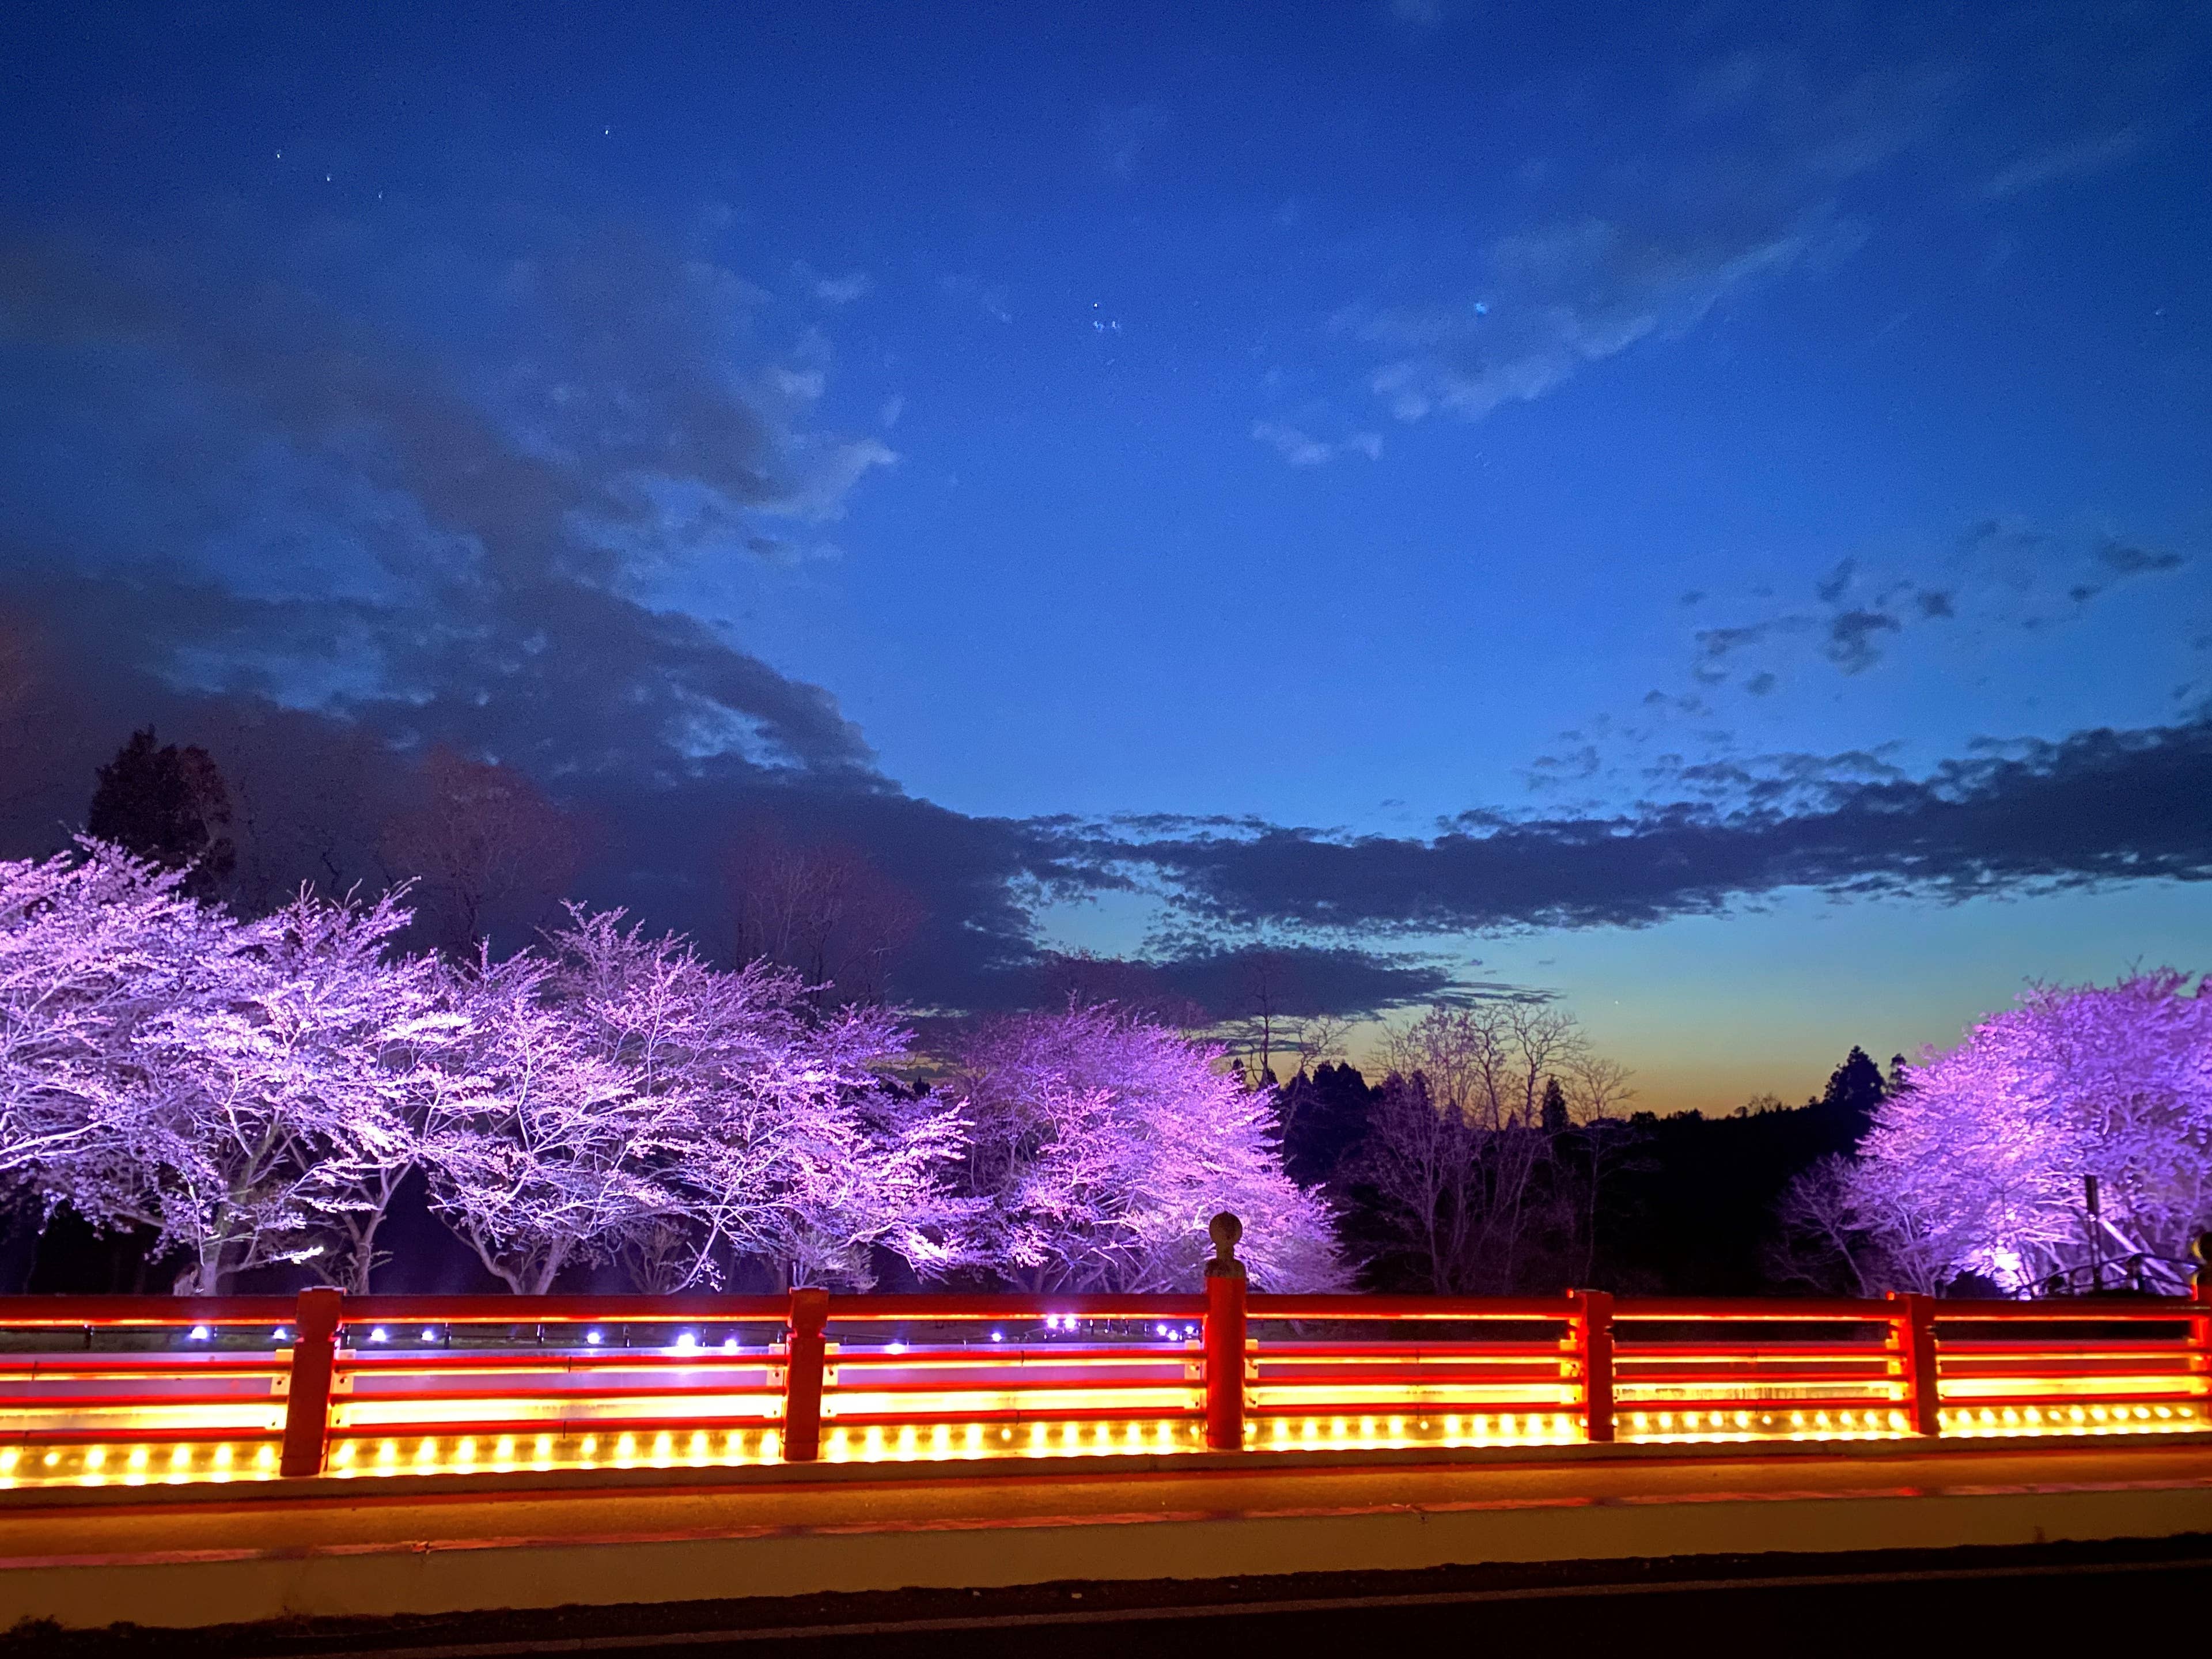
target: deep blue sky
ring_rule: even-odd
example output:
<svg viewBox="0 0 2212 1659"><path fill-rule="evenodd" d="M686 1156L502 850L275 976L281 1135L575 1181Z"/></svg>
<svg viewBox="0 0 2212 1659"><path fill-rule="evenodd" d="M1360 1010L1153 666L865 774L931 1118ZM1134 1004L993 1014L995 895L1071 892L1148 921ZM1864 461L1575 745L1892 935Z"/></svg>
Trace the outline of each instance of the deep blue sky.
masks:
<svg viewBox="0 0 2212 1659"><path fill-rule="evenodd" d="M681 853L763 793L876 848L933 911L920 995L957 1005L1001 995L1039 942L1211 961L1255 940L1311 950L1314 995L1362 1010L1458 975L1559 992L1670 1106L1813 1087L1842 1048L1940 1042L2032 977L2107 976L2138 959L2200 967L2212 910L2212 14L2201 5L1585 6L1406 1L1315 8L844 6L15 7L0 31L0 542L15 611L130 720L129 684L179 732L223 699L310 708L405 749L445 738L526 767L610 823L603 883L688 926Z"/></svg>

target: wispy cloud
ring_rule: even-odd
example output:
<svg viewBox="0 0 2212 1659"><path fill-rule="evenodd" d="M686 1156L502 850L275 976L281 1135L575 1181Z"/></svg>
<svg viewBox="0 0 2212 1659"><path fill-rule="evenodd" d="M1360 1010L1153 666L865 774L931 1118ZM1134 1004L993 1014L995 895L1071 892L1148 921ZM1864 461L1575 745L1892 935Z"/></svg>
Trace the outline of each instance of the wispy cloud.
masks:
<svg viewBox="0 0 2212 1659"><path fill-rule="evenodd" d="M1363 454L1370 459L1379 459L1382 447L1382 434L1370 431L1354 433L1340 441L1330 441L1316 439L1297 428L1283 422L1263 420L1254 424L1251 437L1273 448L1291 465L1302 467L1322 466L1347 453Z"/></svg>
<svg viewBox="0 0 2212 1659"><path fill-rule="evenodd" d="M1382 9L1393 21L1419 31L1433 31L1462 14L1462 7L1452 0L1382 0Z"/></svg>
<svg viewBox="0 0 2212 1659"><path fill-rule="evenodd" d="M1103 171L1118 179L1133 177L1142 160L1154 149L1172 124L1170 113L1163 106L1149 103L1109 106L1098 111L1093 127L1093 140Z"/></svg>
<svg viewBox="0 0 2212 1659"><path fill-rule="evenodd" d="M816 297L828 303L840 306L852 303L866 296L874 289L873 279L865 272L854 271L842 276L817 278L812 286Z"/></svg>
<svg viewBox="0 0 2212 1659"><path fill-rule="evenodd" d="M2058 181L2091 176L2121 163L2142 148L2146 135L2141 125L2130 125L2117 131L2051 144L2024 153L1990 178L1984 188L1984 197L1994 200L2009 199Z"/></svg>
<svg viewBox="0 0 2212 1659"><path fill-rule="evenodd" d="M987 314L1003 325L1013 323L1008 291L1003 284L989 283L966 273L951 273L939 277L938 285L940 292L951 299L979 307Z"/></svg>
<svg viewBox="0 0 2212 1659"><path fill-rule="evenodd" d="M1389 283L1413 300L1367 298L1337 312L1337 334L1380 349L1366 376L1369 388L1401 421L1442 412L1479 422L1506 404L1540 400L1595 366L1632 350L1686 337L1726 302L1792 275L1819 271L1857 251L1872 230L1848 194L1863 179L1939 137L1964 84L1960 73L1936 61L1829 65L1792 46L1734 50L1694 69L1656 118L1664 132L1638 127L1639 149L1578 179L1578 213L1540 219L1486 243L1471 276L1431 281L1421 296L1413 278L1394 272Z"/></svg>
<svg viewBox="0 0 2212 1659"><path fill-rule="evenodd" d="M1865 231L1857 222L1816 210L1784 228L1747 237L1719 234L1683 240L1640 233L1619 222L1586 218L1498 240L1488 253L1493 283L1484 294L1443 305L1348 307L1335 319L1339 331L1391 354L1370 375L1370 388L1401 421L1417 421L1438 410L1478 421L1509 402L1534 402L1585 369L1645 341L1680 338L1733 292L1802 267L1841 258L1861 245Z"/></svg>

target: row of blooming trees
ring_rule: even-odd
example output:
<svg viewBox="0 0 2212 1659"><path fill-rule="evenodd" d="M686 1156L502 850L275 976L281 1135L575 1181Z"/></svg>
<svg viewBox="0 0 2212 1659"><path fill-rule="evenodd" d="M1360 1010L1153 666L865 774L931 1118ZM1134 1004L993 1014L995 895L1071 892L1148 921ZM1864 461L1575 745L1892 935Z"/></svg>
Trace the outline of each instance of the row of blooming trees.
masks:
<svg viewBox="0 0 2212 1659"><path fill-rule="evenodd" d="M765 1273L779 1283L868 1284L879 1250L902 1256L918 1273L1062 1288L1152 1289L1194 1281L1209 1212L1233 1207L1251 1223L1255 1278L1289 1289L1339 1282L1328 1212L1284 1174L1266 1102L1223 1077L1219 1055L1139 1018L1084 1006L983 1025L954 1052L956 1087L933 1095L896 1080L911 1037L892 1011L828 1006L799 975L759 962L732 971L705 963L684 943L578 908L533 951L459 966L393 949L408 913L392 896L362 905L305 894L267 917L244 921L189 896L181 877L90 842L76 855L0 865L0 1177L102 1228L150 1228L185 1292L215 1293L252 1270L288 1262L360 1291L380 1263L379 1231L404 1183L419 1171L432 1209L492 1274L519 1293L544 1292L567 1271L618 1261L641 1288L664 1291Z"/></svg>
<svg viewBox="0 0 2212 1659"><path fill-rule="evenodd" d="M1928 1052L1879 1109L1855 1159L1829 1159L1801 1176L1784 1200L1783 1222L1803 1276L1842 1280L1853 1289L1939 1290L1963 1279L2014 1293L2082 1279L2100 1263L2145 1261L2149 1282L2179 1287L2191 1238L2212 1224L2212 994L2183 974L2165 970L2133 975L2110 988L2036 988L2016 1008L1984 1018L1952 1052Z"/></svg>

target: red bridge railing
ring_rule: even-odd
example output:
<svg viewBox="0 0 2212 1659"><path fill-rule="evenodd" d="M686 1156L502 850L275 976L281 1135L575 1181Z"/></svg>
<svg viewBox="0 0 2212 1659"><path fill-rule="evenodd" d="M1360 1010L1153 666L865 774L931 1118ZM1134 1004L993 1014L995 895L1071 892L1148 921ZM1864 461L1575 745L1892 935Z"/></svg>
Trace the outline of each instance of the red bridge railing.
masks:
<svg viewBox="0 0 2212 1659"><path fill-rule="evenodd" d="M807 1289L777 1297L349 1297L326 1289L283 1298L0 1297L0 1488L591 1469L1242 1452L1253 1455L1613 1443L1744 1446L1806 1441L2212 1433L2212 1297L2084 1303L1620 1299L1596 1291L1517 1299L1248 1294L1243 1279L1209 1278L1206 1296L840 1295Z"/></svg>

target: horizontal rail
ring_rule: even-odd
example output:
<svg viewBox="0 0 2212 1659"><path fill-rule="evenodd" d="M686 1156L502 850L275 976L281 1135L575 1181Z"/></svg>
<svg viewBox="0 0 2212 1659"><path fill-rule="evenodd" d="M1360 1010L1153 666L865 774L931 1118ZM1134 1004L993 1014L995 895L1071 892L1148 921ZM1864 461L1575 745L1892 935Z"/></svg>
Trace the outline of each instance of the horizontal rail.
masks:
<svg viewBox="0 0 2212 1659"><path fill-rule="evenodd" d="M1887 1322L1898 1316L1895 1305L1888 1302L1835 1298L1771 1299L1650 1298L1615 1304L1613 1316L1617 1322L1673 1322L1696 1323L1778 1322L1810 1324L1852 1322Z"/></svg>
<svg viewBox="0 0 2212 1659"><path fill-rule="evenodd" d="M112 1296L0 1296L0 1330L63 1327L123 1328L289 1327L294 1322L296 1303L289 1297L166 1297Z"/></svg>
<svg viewBox="0 0 2212 1659"><path fill-rule="evenodd" d="M1340 1294L1292 1295L1261 1293L1249 1296L1247 1316L1252 1322L1270 1321L1562 1322L1572 1318L1575 1306L1570 1298L1486 1298Z"/></svg>
<svg viewBox="0 0 2212 1659"><path fill-rule="evenodd" d="M834 1349L828 1362L837 1368L960 1369L987 1365L1004 1367L1104 1367L1136 1364L1161 1365L1184 1362L1194 1350L1178 1338L1175 1346L1125 1347L1081 1346L1050 1347L1023 1346L857 1349L848 1346Z"/></svg>
<svg viewBox="0 0 2212 1659"><path fill-rule="evenodd" d="M522 1297L510 1296L347 1297L343 1317L349 1325L382 1322L397 1324L532 1326L579 1324L784 1323L789 1304L786 1297L690 1295L659 1297L640 1295ZM4 1310L0 1310L0 1326L6 1323Z"/></svg>
<svg viewBox="0 0 2212 1659"><path fill-rule="evenodd" d="M979 1321L1012 1323L1053 1317L1099 1320L1153 1320L1197 1321L1206 1310L1203 1297L1163 1295L1073 1295L1070 1296L894 1294L859 1296L831 1295L827 1304L830 1322L911 1322Z"/></svg>
<svg viewBox="0 0 2212 1659"><path fill-rule="evenodd" d="M552 1375L692 1370L744 1370L780 1368L784 1363L781 1350L728 1350L719 1348L686 1351L603 1349L555 1350L532 1347L511 1352L480 1349L348 1350L343 1368L354 1377L425 1373L537 1372Z"/></svg>

